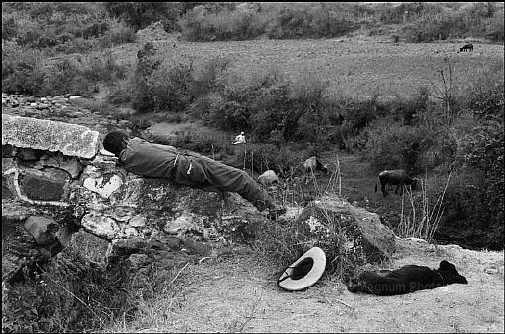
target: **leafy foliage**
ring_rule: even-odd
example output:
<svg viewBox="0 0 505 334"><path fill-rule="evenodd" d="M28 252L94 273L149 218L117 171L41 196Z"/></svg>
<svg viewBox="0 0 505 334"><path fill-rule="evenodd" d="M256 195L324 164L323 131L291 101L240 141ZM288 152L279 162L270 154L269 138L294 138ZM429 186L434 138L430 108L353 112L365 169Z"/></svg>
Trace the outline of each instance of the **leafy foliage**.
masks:
<svg viewBox="0 0 505 334"><path fill-rule="evenodd" d="M104 6L106 10L112 17L124 20L126 23L136 31L144 28L157 21L161 21L166 31L170 31L174 30L178 18L181 11L181 7L180 3L162 2L105 2Z"/></svg>

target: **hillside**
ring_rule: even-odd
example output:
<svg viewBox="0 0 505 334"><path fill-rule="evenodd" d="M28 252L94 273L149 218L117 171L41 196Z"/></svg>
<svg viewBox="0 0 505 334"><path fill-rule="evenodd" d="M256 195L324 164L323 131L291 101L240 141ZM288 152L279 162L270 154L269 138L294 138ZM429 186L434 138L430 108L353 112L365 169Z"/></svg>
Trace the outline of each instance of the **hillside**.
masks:
<svg viewBox="0 0 505 334"><path fill-rule="evenodd" d="M422 85L433 91L433 85L441 86L439 72L446 67L446 57L454 64L455 81L458 85L458 89L462 91L481 73L486 69L493 68L500 70L503 62L503 45L480 43L476 45L473 53L459 53L459 48L467 42L461 41L434 43L395 43L383 37L372 37L360 36L328 39L231 41L221 42L188 42L177 39L177 34L168 34L161 32L160 27L141 34L142 38L135 44L122 45L112 52L126 63L135 63L137 53L143 42L151 41L156 48L160 58L178 60L194 57L196 68L213 58L225 58L230 60L232 65L229 70L237 80L253 80L255 76L272 71L278 71L295 83L315 77L328 85L328 95L366 98L376 95L382 98L404 97L413 95Z"/></svg>

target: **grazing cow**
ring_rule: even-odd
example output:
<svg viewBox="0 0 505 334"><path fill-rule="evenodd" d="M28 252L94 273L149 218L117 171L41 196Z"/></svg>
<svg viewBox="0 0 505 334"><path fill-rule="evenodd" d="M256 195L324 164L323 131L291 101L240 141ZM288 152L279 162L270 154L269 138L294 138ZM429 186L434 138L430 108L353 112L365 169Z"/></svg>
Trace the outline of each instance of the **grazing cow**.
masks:
<svg viewBox="0 0 505 334"><path fill-rule="evenodd" d="M328 171L327 164L323 164L315 157L317 156L313 156L309 158L303 163L303 168L306 173L315 172L313 171L319 170L325 173L329 172Z"/></svg>
<svg viewBox="0 0 505 334"><path fill-rule="evenodd" d="M401 186L405 185L410 186L414 189L416 188L417 179L414 178L408 175L406 171L402 169L395 170L386 170L380 173L378 177L381 185L381 190L385 198L389 194L386 190L386 184L396 185L395 194L398 194L398 190ZM375 187L375 193L377 190L377 183Z"/></svg>
<svg viewBox="0 0 505 334"><path fill-rule="evenodd" d="M460 52L472 52L473 50L473 44L468 44L464 45L464 46L460 48Z"/></svg>

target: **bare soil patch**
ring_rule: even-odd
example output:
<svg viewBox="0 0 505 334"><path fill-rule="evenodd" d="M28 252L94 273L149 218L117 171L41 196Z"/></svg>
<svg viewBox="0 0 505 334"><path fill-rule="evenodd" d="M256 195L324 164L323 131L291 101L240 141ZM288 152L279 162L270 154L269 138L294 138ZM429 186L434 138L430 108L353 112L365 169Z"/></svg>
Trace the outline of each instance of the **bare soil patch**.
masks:
<svg viewBox="0 0 505 334"><path fill-rule="evenodd" d="M504 332L504 267L503 252L481 252L466 250L454 245L437 246L415 240L398 239L398 250L391 261L383 264L380 268L395 269L407 264L417 264L437 268L440 261L445 259L455 264L460 273L468 279L469 285L457 284L430 290L424 290L404 295L384 297L350 293L342 283L326 275L312 287L300 292L287 292L277 287L276 282L282 269L259 260L251 249L242 247L226 257L205 260L200 264L190 264L181 273L169 291L144 309L153 313L146 312L127 328L113 328L113 332L319 332Z"/></svg>
<svg viewBox="0 0 505 334"><path fill-rule="evenodd" d="M245 78L276 69L295 82L304 82L307 76L315 76L322 81L328 81L329 94L359 97L368 97L376 94L382 96L407 96L413 94L421 86L432 87L431 82L439 79L439 70L446 68L446 57L453 63L457 84L463 87L484 70L492 66L497 66L496 70L502 70L503 58L503 45L474 43L474 52L458 53L462 42L426 43L394 43L375 38L366 38L360 37L348 38L288 40L258 40L215 42L192 42L178 41L174 34L164 39L159 39L151 41L156 47L162 59L177 61L193 58L197 66L213 58L225 57L233 61L230 69L241 81ZM145 40L141 38L138 43L119 46L114 51L122 60L133 64L136 60L136 55Z"/></svg>

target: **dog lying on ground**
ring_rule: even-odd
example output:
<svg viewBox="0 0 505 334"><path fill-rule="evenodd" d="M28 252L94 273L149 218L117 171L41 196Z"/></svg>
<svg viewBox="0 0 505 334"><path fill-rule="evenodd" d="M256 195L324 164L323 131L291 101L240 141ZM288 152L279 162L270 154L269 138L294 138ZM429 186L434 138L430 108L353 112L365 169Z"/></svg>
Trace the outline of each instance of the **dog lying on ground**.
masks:
<svg viewBox="0 0 505 334"><path fill-rule="evenodd" d="M392 271L385 275L378 274L374 272L363 272L357 280L352 280L347 287L350 292L361 292L379 295L394 295L403 294L419 290L428 289L444 286L456 283L459 284L468 284L466 278L460 275L453 264L447 261L442 260L438 269L432 269L426 266L408 265L396 270Z"/></svg>

